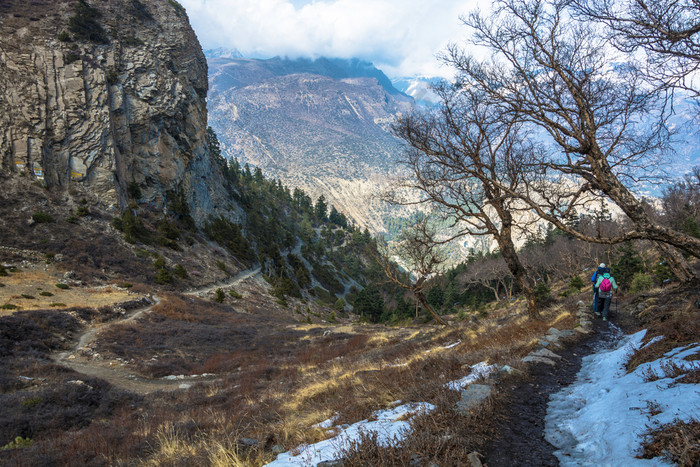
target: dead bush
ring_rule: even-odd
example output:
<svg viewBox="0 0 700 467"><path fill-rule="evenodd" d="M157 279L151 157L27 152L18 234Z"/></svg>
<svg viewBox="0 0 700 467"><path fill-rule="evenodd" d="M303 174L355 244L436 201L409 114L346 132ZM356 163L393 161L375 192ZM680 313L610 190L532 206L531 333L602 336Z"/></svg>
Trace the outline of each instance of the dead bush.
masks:
<svg viewBox="0 0 700 467"><path fill-rule="evenodd" d="M644 453L642 457L648 459L659 457L664 457L673 462L681 466L695 466L700 465L700 421L693 419L687 422L676 419L673 423L665 425L647 434L648 441L643 445Z"/></svg>

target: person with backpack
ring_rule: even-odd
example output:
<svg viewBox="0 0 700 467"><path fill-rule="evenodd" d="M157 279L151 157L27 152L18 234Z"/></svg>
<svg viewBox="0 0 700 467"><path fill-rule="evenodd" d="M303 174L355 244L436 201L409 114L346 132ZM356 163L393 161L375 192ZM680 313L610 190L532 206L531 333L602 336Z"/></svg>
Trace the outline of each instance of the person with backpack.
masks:
<svg viewBox="0 0 700 467"><path fill-rule="evenodd" d="M603 321L607 321L609 308L611 302L613 291L617 291L618 287L614 279L609 272L607 272L598 276L596 283L597 294L598 296L597 300L596 315L600 316L602 313Z"/></svg>
<svg viewBox="0 0 700 467"><path fill-rule="evenodd" d="M606 267L605 263L601 263L594 273L590 280L593 284L593 310L597 315L601 315L598 311L598 289L596 285L599 276L600 277L606 273L610 273L610 269Z"/></svg>

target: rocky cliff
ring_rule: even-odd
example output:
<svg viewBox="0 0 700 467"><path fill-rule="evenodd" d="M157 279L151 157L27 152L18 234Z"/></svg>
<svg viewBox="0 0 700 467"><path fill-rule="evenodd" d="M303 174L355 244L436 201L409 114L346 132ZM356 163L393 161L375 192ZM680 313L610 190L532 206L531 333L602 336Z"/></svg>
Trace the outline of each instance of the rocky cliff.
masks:
<svg viewBox="0 0 700 467"><path fill-rule="evenodd" d="M207 115L205 99L208 87L206 61L183 7L173 0L154 1L124 0L96 1L46 0L42 1L6 0L0 4L0 157L3 175L34 177L48 187L84 188L98 194L107 209L123 209L132 199L155 210L167 210L167 197L183 192L196 222L202 223L209 214L236 216L223 191L220 164L211 157L206 141Z"/></svg>

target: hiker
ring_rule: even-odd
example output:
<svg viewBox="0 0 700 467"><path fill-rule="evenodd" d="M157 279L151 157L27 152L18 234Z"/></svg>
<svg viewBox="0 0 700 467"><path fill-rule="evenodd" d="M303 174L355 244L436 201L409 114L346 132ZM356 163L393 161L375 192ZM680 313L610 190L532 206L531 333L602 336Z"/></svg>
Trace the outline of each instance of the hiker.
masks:
<svg viewBox="0 0 700 467"><path fill-rule="evenodd" d="M593 309L594 313L599 314L597 306L598 302L598 289L596 285L599 276L601 276L606 273L610 273L610 268L606 267L605 263L601 263L594 273L590 280L593 284Z"/></svg>
<svg viewBox="0 0 700 467"><path fill-rule="evenodd" d="M609 272L607 272L598 276L595 287L596 287L598 296L597 300L596 315L600 316L602 313L603 321L607 321L609 308L611 302L613 291L617 291L618 287L614 279Z"/></svg>

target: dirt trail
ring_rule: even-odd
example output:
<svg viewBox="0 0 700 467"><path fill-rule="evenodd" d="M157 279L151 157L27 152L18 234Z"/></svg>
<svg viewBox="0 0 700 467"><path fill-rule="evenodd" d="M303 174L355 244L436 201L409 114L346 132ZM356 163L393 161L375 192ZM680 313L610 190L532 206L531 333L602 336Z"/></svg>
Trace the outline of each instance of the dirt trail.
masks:
<svg viewBox="0 0 700 467"><path fill-rule="evenodd" d="M485 451L485 464L490 467L531 466L556 466L560 464L554 454L556 448L544 438L545 417L550 394L558 391L572 383L581 367L582 358L603 348L609 347L624 334L618 325L628 329L633 327L628 318L619 313L616 323L604 322L598 318L593 320L594 332L587 336L580 336L578 340L568 343L562 348L552 350L562 357L554 367L544 364L538 364L531 367L527 378L501 388L508 393L507 409L497 423L499 436L491 441Z"/></svg>
<svg viewBox="0 0 700 467"><path fill-rule="evenodd" d="M184 292L184 294L200 297L204 296L219 288L225 288L232 287L260 273L262 268L258 267L257 268L240 271L239 273L230 280L222 283L218 283L190 291Z"/></svg>
<svg viewBox="0 0 700 467"><path fill-rule="evenodd" d="M82 355L82 350L95 341L99 332L112 325L134 322L143 315L149 313L160 301L159 297L153 295L149 297L150 304L133 310L120 320L87 326L79 337L77 344L70 350L56 353L51 357L55 362L70 368L80 373L105 380L113 385L135 393L146 394L163 390L167 391L188 388L195 382L209 381L218 378L214 375L204 375L177 377L155 378L148 378L136 374L122 363L113 361L103 361ZM201 297L218 288L232 287L254 276L260 272L260 268L241 271L228 282L204 287L184 293Z"/></svg>

